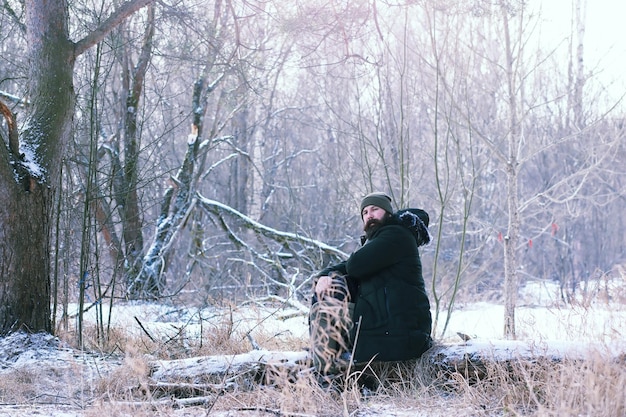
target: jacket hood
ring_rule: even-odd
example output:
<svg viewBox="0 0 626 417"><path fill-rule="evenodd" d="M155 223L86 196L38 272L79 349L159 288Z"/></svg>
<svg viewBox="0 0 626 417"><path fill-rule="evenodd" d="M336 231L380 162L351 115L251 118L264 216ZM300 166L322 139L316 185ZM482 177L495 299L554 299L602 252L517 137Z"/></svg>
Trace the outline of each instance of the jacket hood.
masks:
<svg viewBox="0 0 626 417"><path fill-rule="evenodd" d="M428 244L431 240L431 236L428 230L429 216L427 212L421 209L413 208L398 210L392 217L399 224L409 229L413 234L416 240L418 247Z"/></svg>
<svg viewBox="0 0 626 417"><path fill-rule="evenodd" d="M408 229L413 235L416 241L418 247L428 244L431 240L431 236L428 230L429 216L427 212L421 209L415 208L406 208L398 211L391 215L383 227L386 225L399 225ZM367 241L366 235L362 235L360 240L362 245Z"/></svg>

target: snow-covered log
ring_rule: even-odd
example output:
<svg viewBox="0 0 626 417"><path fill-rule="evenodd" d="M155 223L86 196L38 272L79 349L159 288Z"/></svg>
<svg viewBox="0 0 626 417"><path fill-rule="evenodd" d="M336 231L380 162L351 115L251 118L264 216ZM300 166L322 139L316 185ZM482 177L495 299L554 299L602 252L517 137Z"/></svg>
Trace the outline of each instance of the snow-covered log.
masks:
<svg viewBox="0 0 626 417"><path fill-rule="evenodd" d="M561 362L567 360L577 361L583 360L594 353L617 357L625 351L624 346L609 347L601 344L573 342L536 342L472 339L459 344L438 344L425 353L419 361L425 372L433 372L435 376L446 377L481 378L489 374L489 370L499 365L510 368L516 364L531 364L539 362ZM209 356L167 361L156 361L151 364L152 371L150 376L154 384L161 391L190 388L184 384L199 384L207 390L228 390L232 388L246 388L255 383L273 383L272 378L277 375L294 376L310 367L310 363L307 351L286 352L277 351L255 350L245 354ZM367 372L375 372L387 365L376 363ZM403 364L410 366L415 365L416 361L408 361Z"/></svg>
<svg viewBox="0 0 626 417"><path fill-rule="evenodd" d="M495 369L499 366L505 366L509 368L517 364L535 364L541 362L581 361L595 354L616 357L626 351L626 346L607 346L606 344L558 341L538 341L489 340L471 339L459 344L438 345L426 352L422 360L431 365L436 373L440 375L448 375L457 374L466 378L483 377L488 375L490 369Z"/></svg>
<svg viewBox="0 0 626 417"><path fill-rule="evenodd" d="M158 387L160 391L165 391L169 388L202 388L208 390L228 390L235 387L244 388L260 382L265 383L270 369L276 372L291 372L306 368L308 361L308 351L287 352L260 350L254 350L248 353L232 355L223 355L196 357L176 360L163 360L152 362L150 377L153 382L153 387Z"/></svg>

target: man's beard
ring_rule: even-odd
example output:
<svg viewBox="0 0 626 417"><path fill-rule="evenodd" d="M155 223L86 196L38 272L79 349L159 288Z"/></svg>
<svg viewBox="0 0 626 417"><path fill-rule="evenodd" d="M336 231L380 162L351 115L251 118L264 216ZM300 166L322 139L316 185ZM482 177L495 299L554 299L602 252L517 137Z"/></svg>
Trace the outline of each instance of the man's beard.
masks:
<svg viewBox="0 0 626 417"><path fill-rule="evenodd" d="M371 219L364 225L364 229L365 235L367 239L370 239L372 235L384 225L386 220L386 216L384 218L380 220L376 219Z"/></svg>

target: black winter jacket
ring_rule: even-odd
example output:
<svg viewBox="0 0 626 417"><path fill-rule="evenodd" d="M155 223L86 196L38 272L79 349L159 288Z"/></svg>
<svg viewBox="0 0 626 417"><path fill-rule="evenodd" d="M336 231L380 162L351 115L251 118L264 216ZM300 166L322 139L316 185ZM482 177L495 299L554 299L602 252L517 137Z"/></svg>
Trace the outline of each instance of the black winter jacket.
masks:
<svg viewBox="0 0 626 417"><path fill-rule="evenodd" d="M426 212L409 209L396 213L357 250L344 262L326 269L319 274L326 275L334 271L347 276L348 280L356 284L356 290L353 294L354 310L353 321L352 342L356 344L354 351L354 362L366 362L373 358L380 361L399 361L418 357L432 345L430 336L432 323L429 300L426 293L418 247L430 240L427 228L428 218Z"/></svg>

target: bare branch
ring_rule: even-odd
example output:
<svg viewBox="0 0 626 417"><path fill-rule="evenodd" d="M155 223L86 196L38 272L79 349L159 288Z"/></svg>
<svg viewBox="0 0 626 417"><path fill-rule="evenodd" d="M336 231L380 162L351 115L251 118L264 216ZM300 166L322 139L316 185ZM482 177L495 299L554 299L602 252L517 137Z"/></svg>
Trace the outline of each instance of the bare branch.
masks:
<svg viewBox="0 0 626 417"><path fill-rule="evenodd" d="M25 99L6 92L4 91L0 91L0 98L2 98L11 102L21 107L25 107L29 105L29 101Z"/></svg>
<svg viewBox="0 0 626 417"><path fill-rule="evenodd" d="M3 0L3 6L2 6L11 18L17 25L21 31L22 33L26 33L26 27L17 14L13 9L7 0Z"/></svg>
<svg viewBox="0 0 626 417"><path fill-rule="evenodd" d="M213 213L218 214L221 212L227 212L243 221L245 226L265 236L280 242L294 241L314 246L326 253L337 256L343 259L347 259L348 254L336 248L314 239L309 238L293 233L279 231L259 223L233 208L216 201L207 198L197 193L198 201L204 208Z"/></svg>
<svg viewBox="0 0 626 417"><path fill-rule="evenodd" d="M154 2L154 0L131 0L122 5L112 14L97 28L91 32L85 37L74 44L74 58L78 57L88 49L99 42L128 17L142 8Z"/></svg>

